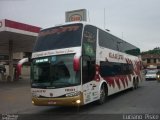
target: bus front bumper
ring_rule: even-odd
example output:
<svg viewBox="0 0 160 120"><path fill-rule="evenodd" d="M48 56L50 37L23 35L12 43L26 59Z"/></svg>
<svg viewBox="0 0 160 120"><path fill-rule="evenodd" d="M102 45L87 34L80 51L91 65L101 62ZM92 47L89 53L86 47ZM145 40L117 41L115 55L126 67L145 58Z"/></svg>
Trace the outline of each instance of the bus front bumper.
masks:
<svg viewBox="0 0 160 120"><path fill-rule="evenodd" d="M39 106L79 106L83 105L83 98L82 93L81 95L72 97L68 97L58 98L39 98L33 97L32 100L32 104Z"/></svg>

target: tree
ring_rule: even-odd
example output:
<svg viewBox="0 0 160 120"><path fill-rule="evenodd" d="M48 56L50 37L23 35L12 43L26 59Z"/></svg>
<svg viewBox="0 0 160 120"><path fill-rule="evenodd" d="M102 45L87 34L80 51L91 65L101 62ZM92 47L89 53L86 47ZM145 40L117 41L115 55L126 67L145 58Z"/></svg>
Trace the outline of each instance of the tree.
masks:
<svg viewBox="0 0 160 120"><path fill-rule="evenodd" d="M141 55L148 54L159 54L160 56L160 47L157 47L152 50L150 50L143 52L141 52Z"/></svg>

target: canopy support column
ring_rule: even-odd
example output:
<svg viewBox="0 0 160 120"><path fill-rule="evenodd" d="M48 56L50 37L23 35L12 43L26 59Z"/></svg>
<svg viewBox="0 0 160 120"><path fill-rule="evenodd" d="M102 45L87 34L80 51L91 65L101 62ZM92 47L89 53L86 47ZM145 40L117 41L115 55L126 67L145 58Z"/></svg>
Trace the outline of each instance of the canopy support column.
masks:
<svg viewBox="0 0 160 120"><path fill-rule="evenodd" d="M9 40L9 75L8 79L9 81L13 81L13 40Z"/></svg>

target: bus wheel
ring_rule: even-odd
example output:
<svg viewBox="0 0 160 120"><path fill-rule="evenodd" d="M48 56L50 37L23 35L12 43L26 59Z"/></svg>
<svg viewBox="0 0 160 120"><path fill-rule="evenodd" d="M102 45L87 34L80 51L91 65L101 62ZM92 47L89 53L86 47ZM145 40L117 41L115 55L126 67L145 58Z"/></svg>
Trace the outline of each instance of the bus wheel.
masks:
<svg viewBox="0 0 160 120"><path fill-rule="evenodd" d="M140 87L139 86L139 82L138 77L136 81L137 85L136 83L136 88Z"/></svg>
<svg viewBox="0 0 160 120"><path fill-rule="evenodd" d="M138 87L138 79L134 79L133 84L133 89L137 89Z"/></svg>
<svg viewBox="0 0 160 120"><path fill-rule="evenodd" d="M100 99L96 102L98 102L98 104L102 105L101 104L105 103L107 95L105 86L104 83L101 87L100 92Z"/></svg>

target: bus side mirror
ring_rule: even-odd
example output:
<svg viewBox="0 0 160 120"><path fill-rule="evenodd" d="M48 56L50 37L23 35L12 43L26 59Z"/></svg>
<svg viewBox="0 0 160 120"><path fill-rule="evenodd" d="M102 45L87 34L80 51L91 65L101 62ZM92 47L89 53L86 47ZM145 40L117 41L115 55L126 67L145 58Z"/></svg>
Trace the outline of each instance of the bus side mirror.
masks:
<svg viewBox="0 0 160 120"><path fill-rule="evenodd" d="M80 61L81 59L80 58L82 57L78 56L74 56L73 63L74 72L75 71L79 71L80 69Z"/></svg>

